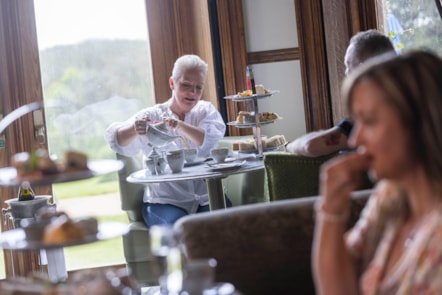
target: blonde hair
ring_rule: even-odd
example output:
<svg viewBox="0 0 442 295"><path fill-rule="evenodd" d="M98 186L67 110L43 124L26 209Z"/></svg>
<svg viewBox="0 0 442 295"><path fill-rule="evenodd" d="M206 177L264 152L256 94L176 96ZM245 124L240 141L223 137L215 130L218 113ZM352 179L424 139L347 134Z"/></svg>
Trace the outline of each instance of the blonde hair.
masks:
<svg viewBox="0 0 442 295"><path fill-rule="evenodd" d="M208 68L208 64L199 57L199 56L191 54L187 54L189 55L184 55L178 58L175 62L172 72L172 77L175 82L177 82L180 77L187 71L196 71L203 74L205 78L207 75Z"/></svg>
<svg viewBox="0 0 442 295"><path fill-rule="evenodd" d="M409 52L399 56L388 54L377 57L358 68L348 77L343 82L343 96L347 101L347 108L351 109L354 88L360 81L368 79L374 83L383 91L386 102L393 107L412 139L410 143L412 155L422 165L435 190L440 193L442 189L442 82L442 60L435 54L428 51L420 50Z"/></svg>

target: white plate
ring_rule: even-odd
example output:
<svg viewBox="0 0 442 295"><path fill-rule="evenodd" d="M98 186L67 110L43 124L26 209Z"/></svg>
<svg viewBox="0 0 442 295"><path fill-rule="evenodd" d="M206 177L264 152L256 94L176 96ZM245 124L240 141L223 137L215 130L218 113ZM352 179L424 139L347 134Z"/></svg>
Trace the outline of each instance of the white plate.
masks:
<svg viewBox="0 0 442 295"><path fill-rule="evenodd" d="M233 122L228 122L227 125L231 126L235 126L239 128L250 128L256 126L256 123L246 123L240 124L235 121L231 121ZM266 121L262 121L258 124L261 125L265 125L270 124L275 122L275 120L270 120ZM280 119L279 117L278 119Z"/></svg>
<svg viewBox="0 0 442 295"><path fill-rule="evenodd" d="M205 162L207 160L204 158L197 158L192 162L186 162L184 163L184 167L187 167L199 165Z"/></svg>
<svg viewBox="0 0 442 295"><path fill-rule="evenodd" d="M10 167L0 168L0 186L17 186L21 183L26 180L30 182L31 186L42 185L46 185L56 183L70 182L71 181L80 180L121 170L124 166L123 161L117 160L92 160L88 162L88 169L86 170L63 172L49 175L37 176L26 176L19 178L15 167Z"/></svg>
<svg viewBox="0 0 442 295"><path fill-rule="evenodd" d="M227 163L233 162L237 160L237 157L230 157L230 156L226 158L223 162L219 162L219 163L214 161L213 159L207 162L209 166L210 165L214 165L218 164Z"/></svg>
<svg viewBox="0 0 442 295"><path fill-rule="evenodd" d="M232 162L228 163L224 162L225 163L220 163L214 164L206 163L209 169L216 171L227 170L241 167L243 165L246 163L246 160L241 161L243 162Z"/></svg>

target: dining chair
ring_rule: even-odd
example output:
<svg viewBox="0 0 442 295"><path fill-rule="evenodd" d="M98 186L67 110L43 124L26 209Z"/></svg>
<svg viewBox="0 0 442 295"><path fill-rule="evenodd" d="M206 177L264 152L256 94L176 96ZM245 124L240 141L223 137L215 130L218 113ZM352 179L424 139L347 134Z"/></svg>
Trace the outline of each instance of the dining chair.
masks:
<svg viewBox="0 0 442 295"><path fill-rule="evenodd" d="M145 225L142 217L141 208L143 201L144 185L130 183L126 181L127 176L136 171L142 169L141 160L136 157L128 157L116 153L116 158L124 162L124 168L118 172L118 176L121 204L121 209L126 212L129 222L129 230L123 237L123 242L124 256L126 261L126 265L131 275L136 281L139 286L150 286L158 284L153 268L153 257L150 251L150 241L149 230Z"/></svg>

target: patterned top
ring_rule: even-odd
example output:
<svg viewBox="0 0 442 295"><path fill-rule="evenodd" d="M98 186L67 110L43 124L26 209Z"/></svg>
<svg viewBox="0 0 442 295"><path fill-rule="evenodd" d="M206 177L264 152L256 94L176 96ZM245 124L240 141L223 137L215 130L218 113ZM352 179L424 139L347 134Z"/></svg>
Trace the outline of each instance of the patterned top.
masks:
<svg viewBox="0 0 442 295"><path fill-rule="evenodd" d="M346 240L349 250L356 258L361 266L360 288L363 295L405 294L442 294L442 207L436 208L424 217L414 230L415 235L406 242L403 254L399 259L388 277L382 278L382 274L386 265L388 256L393 244L394 240L408 213L408 208L405 198L394 184L384 181L379 184L361 214L361 218L351 230L347 233Z"/></svg>

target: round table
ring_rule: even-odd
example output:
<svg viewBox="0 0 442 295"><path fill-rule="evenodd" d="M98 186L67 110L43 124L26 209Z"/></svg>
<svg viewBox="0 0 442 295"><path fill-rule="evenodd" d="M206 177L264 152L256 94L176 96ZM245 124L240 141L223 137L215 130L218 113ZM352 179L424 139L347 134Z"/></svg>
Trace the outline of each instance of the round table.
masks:
<svg viewBox="0 0 442 295"><path fill-rule="evenodd" d="M205 179L207 186L210 209L212 210L226 208L224 193L222 183L222 179L231 175L256 171L264 169L264 164L262 159L249 157L245 159L235 159L235 161L230 162L213 166L209 166L210 162L202 162L192 166L184 167L182 171L178 173L172 173L167 170L164 174L154 175L147 169L138 170L127 177L127 181L132 183L145 184L188 180Z"/></svg>

